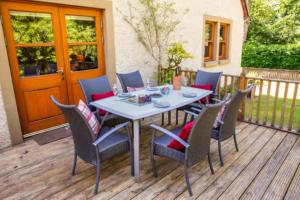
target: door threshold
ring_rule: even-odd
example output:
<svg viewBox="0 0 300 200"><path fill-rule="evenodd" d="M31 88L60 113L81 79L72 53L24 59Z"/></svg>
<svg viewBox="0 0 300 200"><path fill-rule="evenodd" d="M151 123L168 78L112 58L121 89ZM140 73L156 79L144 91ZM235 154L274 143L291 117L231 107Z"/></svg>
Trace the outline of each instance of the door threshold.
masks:
<svg viewBox="0 0 300 200"><path fill-rule="evenodd" d="M23 135L24 140L25 139L29 137L31 137L35 135L43 133L54 130L59 128L66 127L70 124L66 123L61 125L56 126L41 130L26 134Z"/></svg>

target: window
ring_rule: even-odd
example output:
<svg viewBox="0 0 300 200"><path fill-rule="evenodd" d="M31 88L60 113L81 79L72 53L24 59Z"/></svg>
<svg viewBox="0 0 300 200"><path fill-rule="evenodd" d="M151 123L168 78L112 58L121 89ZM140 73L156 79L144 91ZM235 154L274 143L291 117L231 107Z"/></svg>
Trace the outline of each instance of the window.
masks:
<svg viewBox="0 0 300 200"><path fill-rule="evenodd" d="M216 23L207 21L205 25L205 61L210 61L214 60L214 53L215 43L215 39L216 33L215 35L216 29Z"/></svg>
<svg viewBox="0 0 300 200"><path fill-rule="evenodd" d="M206 17L209 19L205 21L204 34L204 65L208 67L210 66L214 66L218 64L223 64L228 63L229 58L230 28L230 21L228 20L218 18L214 17Z"/></svg>
<svg viewBox="0 0 300 200"><path fill-rule="evenodd" d="M229 30L229 26L231 25L222 23L220 24L219 39L219 60L224 60L228 58L228 51L227 53L228 49Z"/></svg>

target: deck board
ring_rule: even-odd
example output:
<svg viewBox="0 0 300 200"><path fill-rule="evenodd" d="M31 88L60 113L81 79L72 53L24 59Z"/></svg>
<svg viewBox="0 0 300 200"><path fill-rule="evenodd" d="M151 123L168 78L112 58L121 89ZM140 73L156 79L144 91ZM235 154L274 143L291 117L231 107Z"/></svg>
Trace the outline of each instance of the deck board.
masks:
<svg viewBox="0 0 300 200"><path fill-rule="evenodd" d="M183 174L183 167L177 163L164 158L157 158L158 179L153 177L149 158L149 143L151 135L148 126L151 122L160 123L160 117L144 119L141 138L141 182L136 184L130 174L130 158L128 154L121 155L103 163L100 185L98 195L94 196L93 192L95 181L95 167L85 163L79 159L76 176L71 176L71 168L73 156L73 143L70 137L46 145L40 146L30 139L23 144L5 149L0 151L0 199L112 199L116 200L123 199L140 199L145 200L150 199L237 199L241 197L246 198L283 199L281 198L292 199L299 197L300 177L300 138L295 135L285 133L246 123L239 123L237 127L237 138L239 146L239 152L235 151L233 140L228 140L222 143L225 165L221 168L219 160L216 141L211 141L211 153L215 174L211 175L206 158L190 168L190 178L194 194L192 198L188 195Z"/></svg>
<svg viewBox="0 0 300 200"><path fill-rule="evenodd" d="M282 142L278 147L268 162L256 177L249 187L246 191L244 196L240 199L261 199L263 195L279 169L288 154L290 150L293 146L297 138L297 136L290 134L286 136ZM281 133L277 133L276 135L282 135ZM261 182L265 183L261 186L260 184Z"/></svg>
<svg viewBox="0 0 300 200"><path fill-rule="evenodd" d="M291 181L293 179L295 172L296 172L300 162L300 140L298 137L297 141L288 155L281 167L272 181L272 182L266 191L263 197L263 199L271 199L276 200L283 199Z"/></svg>
<svg viewBox="0 0 300 200"><path fill-rule="evenodd" d="M299 199L300 193L300 189L299 191L300 185L300 166L298 163L298 168L294 177L289 187L284 199L287 200L292 200Z"/></svg>
<svg viewBox="0 0 300 200"><path fill-rule="evenodd" d="M262 136L266 137L261 137L252 145L248 148L246 152L241 155L237 160L230 165L226 171L201 194L197 199L217 199L226 189L241 173L248 165L253 159L254 161L256 155L261 155L265 157L269 157L277 146L281 141L283 137L275 137L272 132L265 132Z"/></svg>

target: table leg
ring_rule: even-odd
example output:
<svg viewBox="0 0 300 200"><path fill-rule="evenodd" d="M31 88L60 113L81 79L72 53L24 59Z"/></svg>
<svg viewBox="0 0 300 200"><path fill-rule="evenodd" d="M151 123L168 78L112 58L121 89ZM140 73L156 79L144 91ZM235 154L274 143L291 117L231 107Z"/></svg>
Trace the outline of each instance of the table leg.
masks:
<svg viewBox="0 0 300 200"><path fill-rule="evenodd" d="M139 153L140 147L139 149L140 144L139 137L140 137L139 130L140 132L140 127L139 120L134 120L133 122L134 142L133 141L134 146L133 151L134 149L134 171L135 181L138 182L140 181L140 162Z"/></svg>

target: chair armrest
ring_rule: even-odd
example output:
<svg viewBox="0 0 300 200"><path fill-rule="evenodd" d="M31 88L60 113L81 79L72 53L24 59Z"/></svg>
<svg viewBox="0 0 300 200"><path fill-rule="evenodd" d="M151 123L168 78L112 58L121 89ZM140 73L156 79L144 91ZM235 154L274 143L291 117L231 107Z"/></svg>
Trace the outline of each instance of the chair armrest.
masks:
<svg viewBox="0 0 300 200"><path fill-rule="evenodd" d="M190 145L185 141L179 137L175 134L170 131L159 126L154 124L152 124L149 126L153 129L168 135L169 136L176 140L186 148L188 148Z"/></svg>
<svg viewBox="0 0 300 200"><path fill-rule="evenodd" d="M188 104L192 107L193 107L201 109L203 108L203 104L197 103L191 103L193 104Z"/></svg>
<svg viewBox="0 0 300 200"><path fill-rule="evenodd" d="M202 109L197 108L193 107L191 107L191 110L195 111L199 113L202 112Z"/></svg>
<svg viewBox="0 0 300 200"><path fill-rule="evenodd" d="M222 125L224 124L224 122L218 119L215 120Z"/></svg>
<svg viewBox="0 0 300 200"><path fill-rule="evenodd" d="M213 98L217 98L218 97L218 93L216 92L217 93L212 93L211 96Z"/></svg>
<svg viewBox="0 0 300 200"><path fill-rule="evenodd" d="M95 146L96 146L101 142L112 134L119 130L120 129L125 127L128 126L129 122L125 122L125 123L118 125L115 127L111 129L102 136L97 139L93 144Z"/></svg>
<svg viewBox="0 0 300 200"><path fill-rule="evenodd" d="M195 117L198 117L199 115L193 112L186 110L184 110L184 112Z"/></svg>
<svg viewBox="0 0 300 200"><path fill-rule="evenodd" d="M216 98L212 98L212 100L218 102L222 102L222 100Z"/></svg>

